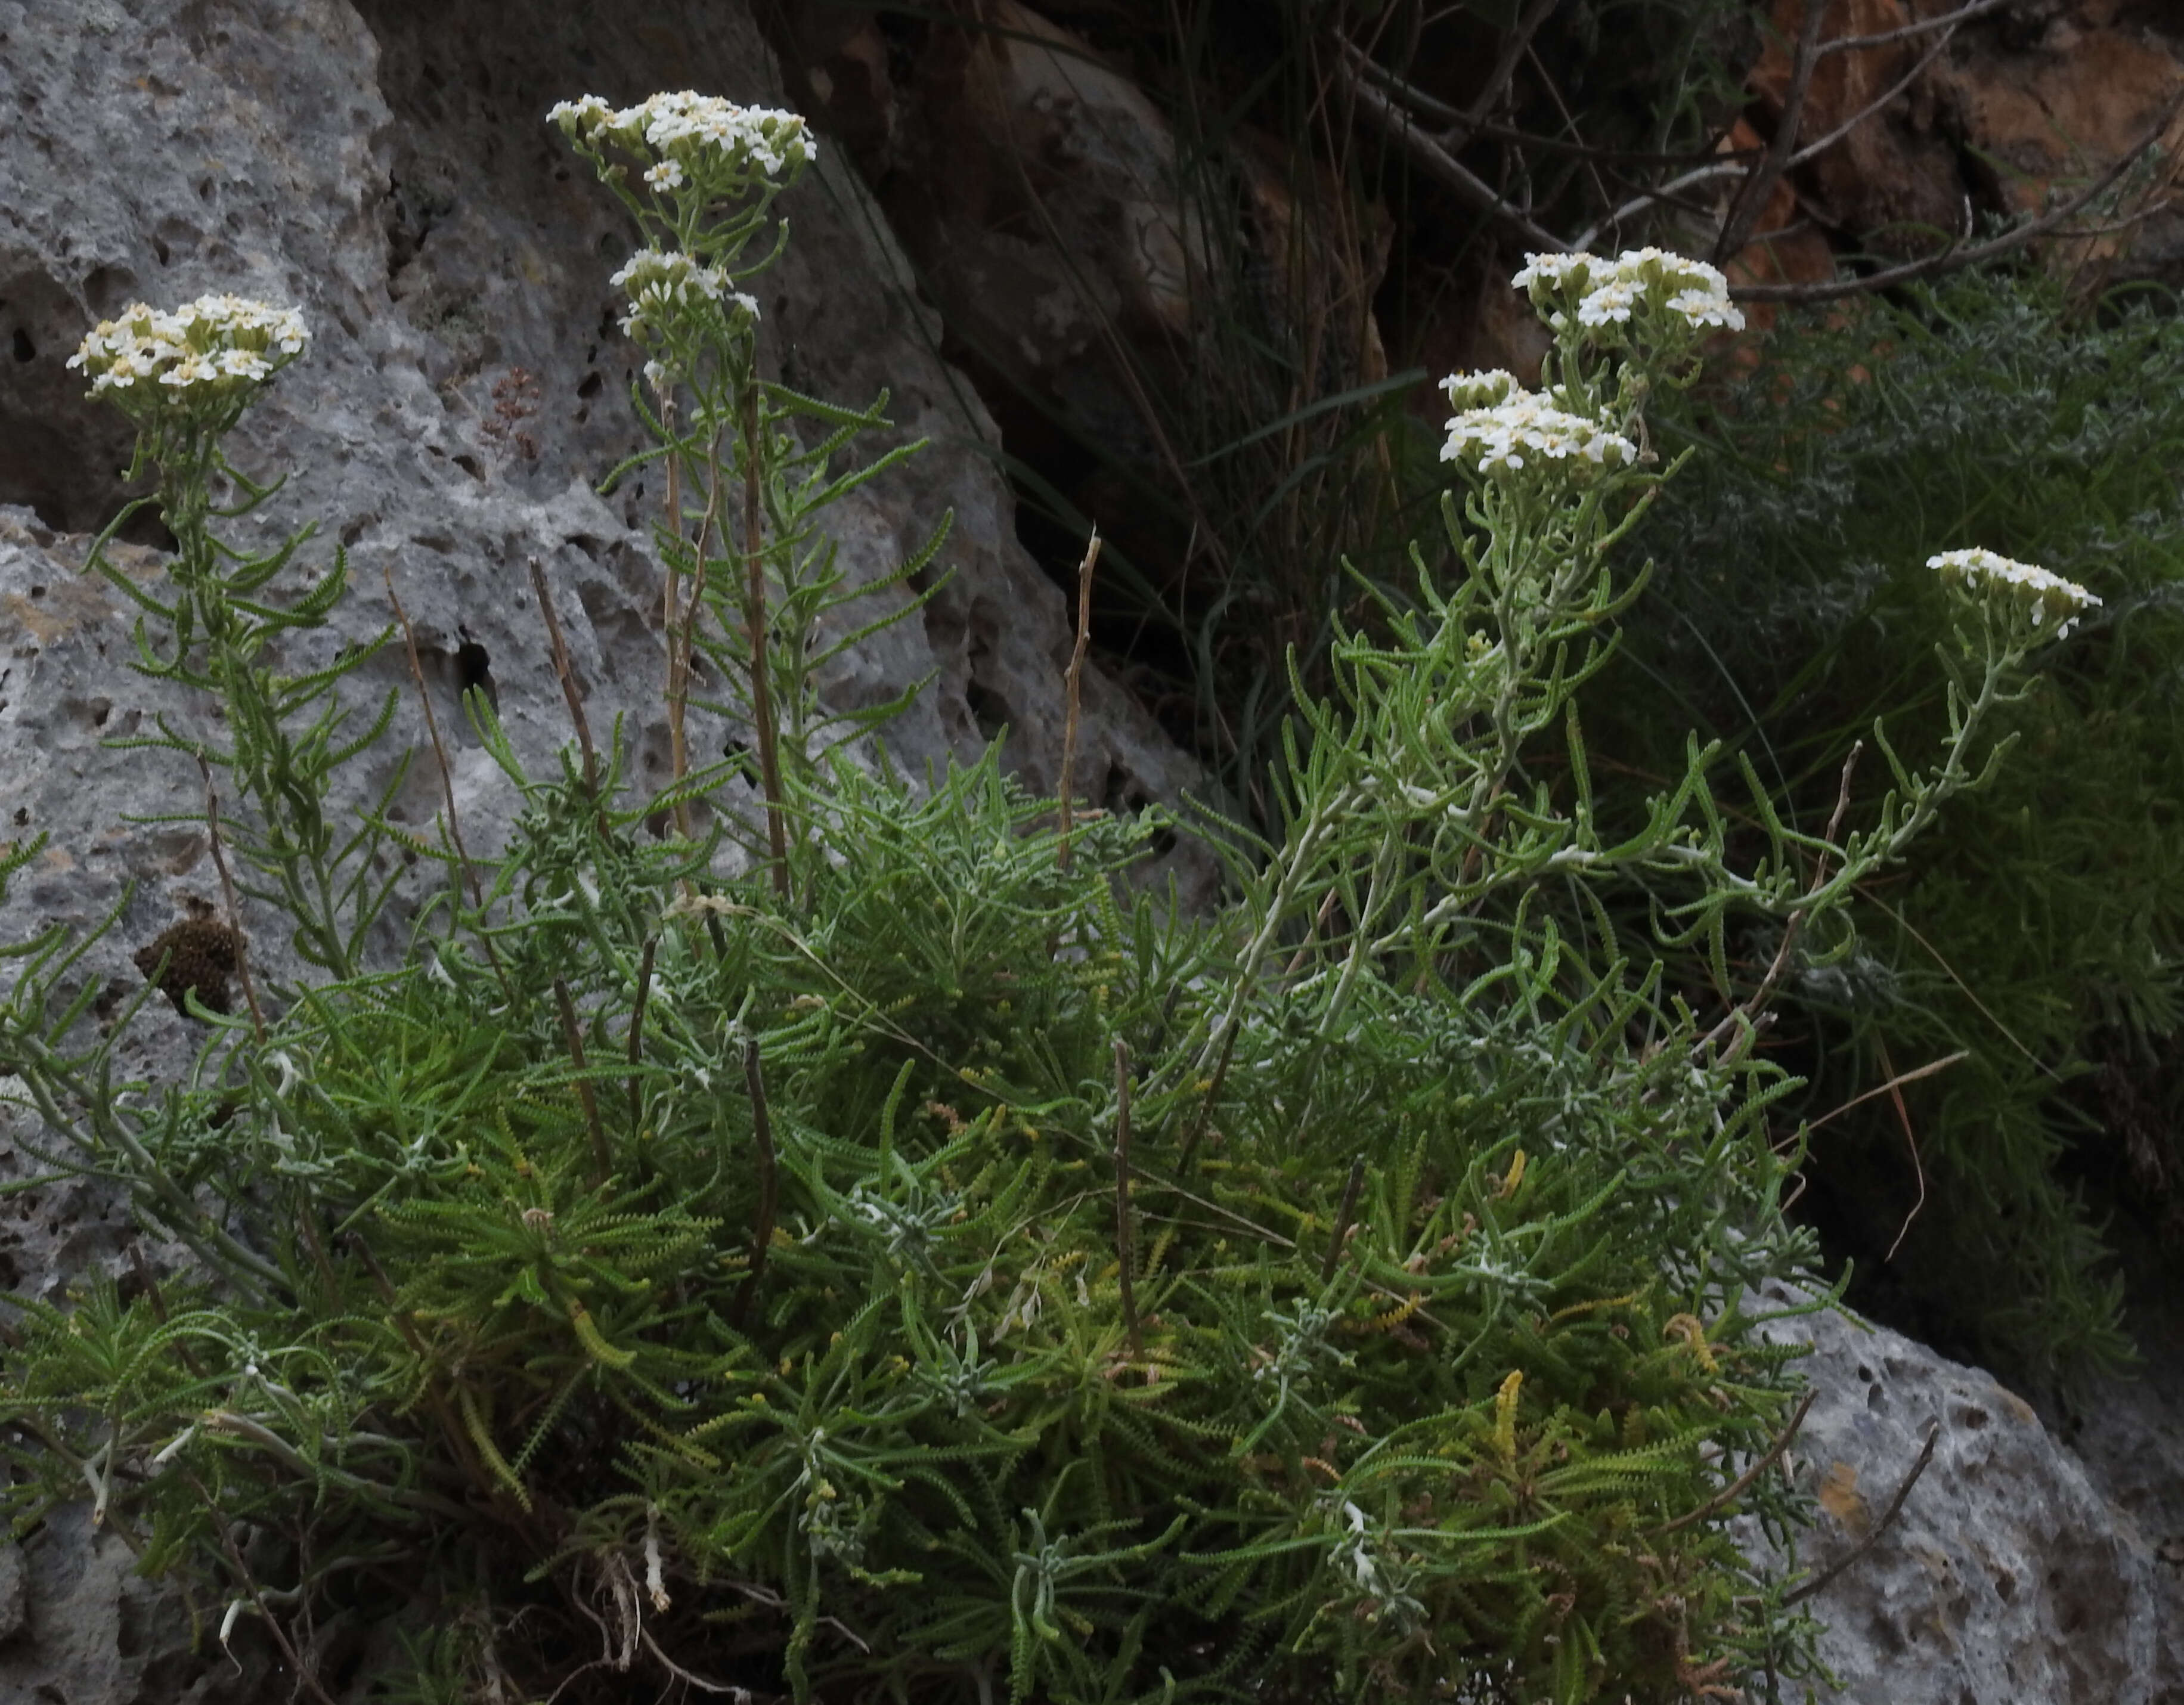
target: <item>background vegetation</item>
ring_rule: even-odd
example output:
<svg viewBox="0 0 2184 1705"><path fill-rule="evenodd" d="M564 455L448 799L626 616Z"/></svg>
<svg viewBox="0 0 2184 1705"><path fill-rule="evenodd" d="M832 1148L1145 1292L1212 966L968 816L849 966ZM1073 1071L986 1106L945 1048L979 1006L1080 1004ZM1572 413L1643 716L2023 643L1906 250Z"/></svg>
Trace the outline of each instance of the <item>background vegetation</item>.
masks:
<svg viewBox="0 0 2184 1705"><path fill-rule="evenodd" d="M1746 365L1663 420L1664 441L1713 451L1631 546L1659 560L1664 593L1594 699L1607 759L1652 775L1688 718L1752 755L1802 822L1825 816L1843 752L1875 707L1928 694L1936 598L1917 566L1931 552L1977 543L2088 582L2110 600L2109 620L2080 636L2043 701L2020 712L2024 744L2003 792L1965 811L1939 867L1869 895L1856 963L1796 982L1778 1047L1814 1080L1797 1113L1828 1117L1799 1207L1859 1269L1852 1300L1946 1348L2040 1387L2127 1359L2126 1283L2103 1222L2125 1215L2137 1284L2174 1274L2176 773L2170 625L2174 619L2176 344L2167 295L2057 276L2025 248L1933 291L1907 285L1854 306L1785 313ZM1321 684L1331 622L1367 616L1338 560L1392 585L1436 476L1426 382L1509 354L1481 334L1511 262L1542 239L1650 240L1702 254L1740 211L1734 176L1646 196L1721 159L1732 124L1756 148L1773 123L1747 81L1773 28L1768 9L1730 0L1312 4L1059 3L1041 9L1144 86L1176 135L1182 198L1204 209L1216 254L1189 348L1111 344L1163 455L1027 393L1044 426L1005 442L1033 547L1065 581L1086 524L1117 511L1139 517L1105 560L1095 632L1110 659L1210 764L1237 811L1263 823L1277 732L1294 709L1284 655L1295 646L1304 684ZM1297 316L1238 199L1243 161L1272 159L1302 218L1285 254L1374 312L1383 359L1330 359L1329 317ZM870 7L905 55L941 32L995 31L989 8ZM1830 232L1850 270L1873 240L1900 259L1919 236ZM977 326L951 320L947 347L994 387L1004 364L978 362ZM1860 1102L1857 1098L1964 1050L1965 1060ZM2001 220L1990 179L1979 212Z"/></svg>

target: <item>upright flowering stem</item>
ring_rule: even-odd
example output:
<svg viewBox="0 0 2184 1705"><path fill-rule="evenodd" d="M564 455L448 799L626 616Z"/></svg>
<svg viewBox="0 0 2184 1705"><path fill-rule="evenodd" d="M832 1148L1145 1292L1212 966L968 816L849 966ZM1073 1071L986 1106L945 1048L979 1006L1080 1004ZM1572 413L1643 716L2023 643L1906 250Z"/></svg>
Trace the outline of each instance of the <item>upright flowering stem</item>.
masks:
<svg viewBox="0 0 2184 1705"><path fill-rule="evenodd" d="M119 405L139 429L136 465L157 466L159 507L177 543L173 578L181 595L170 605L151 599L103 562L102 536L92 564L173 632L172 656L160 656L139 632L140 669L212 694L226 705L231 749L223 754L164 727L155 741L228 768L259 821L249 826L248 857L277 883L303 954L337 977L353 975L352 936L342 918L360 903L360 889L338 870L343 858L324 816L325 784L339 713L331 708L298 738L287 722L332 684L299 690L259 663L269 637L285 627L311 625L345 578L338 554L330 581L303 594L291 615L266 605L259 594L309 529L273 552L255 557L226 546L211 531L214 515L242 514L270 494L228 465L220 445L265 385L309 343L298 312L229 295L203 297L170 313L138 303L90 333L70 363L91 376L93 393ZM234 508L215 511L212 486L225 476L242 493Z"/></svg>
<svg viewBox="0 0 2184 1705"><path fill-rule="evenodd" d="M742 416L744 528L747 568L745 605L750 674L750 699L757 739L775 892L785 901L790 897L785 810L769 675L769 635L760 493L761 430L755 365L744 387Z"/></svg>
<svg viewBox="0 0 2184 1705"><path fill-rule="evenodd" d="M687 92L657 94L632 108L616 109L595 96L558 104L549 116L632 214L646 242L611 280L628 298L621 329L654 355L645 369L661 398L659 453L666 456L666 521L657 536L666 575L667 705L677 827L687 839L691 833L688 807L679 789L690 773L685 718L701 619L707 606L707 563L715 537L730 532L722 514L728 475L718 452L728 432L738 435L744 490L745 581L741 599L748 710L758 750L772 882L783 899L790 894L786 809L774 698L763 514L768 443L754 334L759 304L733 285L767 266L778 251L742 263L743 251L767 228L770 203L817 153L800 116ZM694 543L684 533L682 456L709 436L701 470L708 501ZM694 404L688 443L677 420L676 387L688 387Z"/></svg>
<svg viewBox="0 0 2184 1705"><path fill-rule="evenodd" d="M686 710L691 639L680 594L679 550L671 547L663 554L665 580L662 616L667 648L666 706L670 730L671 780L679 786L687 775ZM664 529L678 547L682 538L680 457L671 454L666 460ZM660 397L660 424L671 440L675 430L676 401L671 390L663 387ZM678 794L673 811L678 833L687 839L691 831L688 805Z"/></svg>

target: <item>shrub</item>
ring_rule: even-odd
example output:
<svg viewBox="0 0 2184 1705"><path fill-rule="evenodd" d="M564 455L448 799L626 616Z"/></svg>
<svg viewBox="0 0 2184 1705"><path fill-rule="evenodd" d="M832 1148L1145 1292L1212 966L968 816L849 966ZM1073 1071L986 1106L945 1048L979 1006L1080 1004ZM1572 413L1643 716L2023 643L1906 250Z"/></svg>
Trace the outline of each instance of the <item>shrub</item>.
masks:
<svg viewBox="0 0 2184 1705"><path fill-rule="evenodd" d="M294 348L226 359L269 317L248 305L132 316L86 343L95 385L131 410L177 541L170 602L142 592L142 665L220 699L233 736L223 750L162 727L232 795L204 824L253 905L286 919L306 978L254 973L238 905L218 921L247 1010L216 1011L166 946L150 970L206 1028L187 1082L125 1084L75 972L85 944L53 933L15 949L0 1056L52 1164L113 1179L194 1266L18 1310L3 1392L19 1529L72 1499L217 1608L220 1642L259 1623L313 1697L620 1699L632 1679L805 1701L1669 1697L1809 1674L1811 1628L1731 1538L1740 1518L1792 1541L1799 1507L1769 1468L1797 1387L1791 1349L1761 1341L1758 1282L1808 1268L1813 1240L1786 1224L1766 1112L1792 1084L1751 1047L1769 990L1702 1016L1619 951L1596 891L1636 878L1656 885L1660 939L1721 955L1731 918L1759 915L1840 952L1842 905L1988 764L1982 723L2065 613L1983 558L1956 577L1945 741L1855 832L1798 833L1750 785L1766 851L1733 868L1711 747L1690 744L1675 783L1619 828L1597 816L1574 699L1643 584L1613 565L1655 488L1642 409L1730 311L1710 270L1653 253L1529 271L1559 343L1540 393L1495 373L1451 379L1446 560L1334 649L1335 699L1311 700L1287 752L1279 843L1207 819L1235 869L1234 904L1201 919L1121 883L1162 828L1028 797L986 759L913 785L813 694L812 622L848 600L816 516L872 470L834 467L870 411L834 410L764 380L741 279L809 145L794 118L665 95L622 113L589 99L556 110L649 240L620 278L653 364L637 397L676 493L655 539L670 583L666 694L677 774L645 797L582 721L554 775L527 774L480 696L467 708L526 803L506 847L473 857L449 805L404 955L373 961L367 925L392 917L369 854L398 826L326 821L326 783L387 726L344 710L343 671L292 680L265 660L342 594L341 561L309 591L215 537L215 496L265 491L225 463L220 437ZM681 720L701 678L755 732L756 759L691 769ZM372 1683L332 1630L393 1624L405 1653Z"/></svg>

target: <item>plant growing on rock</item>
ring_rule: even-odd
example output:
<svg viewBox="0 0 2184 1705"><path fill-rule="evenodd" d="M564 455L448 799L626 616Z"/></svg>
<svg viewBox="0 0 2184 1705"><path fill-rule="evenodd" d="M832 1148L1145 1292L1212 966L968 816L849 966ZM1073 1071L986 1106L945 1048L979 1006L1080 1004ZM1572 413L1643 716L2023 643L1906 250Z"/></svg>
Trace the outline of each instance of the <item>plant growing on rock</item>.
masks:
<svg viewBox="0 0 2184 1705"><path fill-rule="evenodd" d="M1715 273L1665 254L1535 263L1528 281L1558 341L1538 392L1496 374L1451 379L1445 549L1334 652L1335 698L1311 700L1288 745L1279 842L1210 822L1234 863L1235 902L1197 919L1121 883L1162 823L1057 813L983 761L915 785L847 748L816 694L811 635L850 596L812 516L866 471L833 471L864 414L792 398L760 376L740 257L809 146L796 120L687 95L557 110L652 240L620 277L653 360L655 454L669 464L666 715L679 723L700 670L755 728L759 765L688 766L647 797L586 729L552 776L528 774L481 699L469 707L526 805L507 846L473 859L450 812L407 953L273 990L244 1018L193 1006L209 1040L188 1082L124 1084L75 976L84 944L49 936L16 950L0 1050L54 1164L113 1178L198 1264L52 1307L21 1302L0 1392L19 1529L74 1499L197 1595L223 1644L259 1623L314 1698L370 1685L370 1625L413 1631L385 1687L428 1698L622 1698L632 1681L802 1701L1680 1697L1810 1673L1809 1630L1730 1537L1741 1513L1788 1534L1798 1512L1768 1468L1797 1392L1791 1352L1764 1341L1757 1283L1808 1265L1763 1114L1791 1085L1749 1045L1770 986L1719 1014L1696 1012L1618 951L1595 891L1610 879L1651 883L1663 942L1720 946L1730 918L1760 913L1839 951L1841 901L1989 764L1980 727L2075 588L2042 588L2036 619L1984 566L1964 574L1946 743L1853 833L1798 833L1752 787L1767 855L1733 868L1707 747L1632 824L1597 819L1574 701L1643 584L1613 554L1655 485L1642 411L1729 310ZM320 590L270 604L270 571L246 587L200 576L150 660L283 727L333 702L239 679L218 648L238 620L308 625ZM274 872L255 903L315 902L309 812L346 746L327 737L283 773L235 765L236 805L215 822ZM161 465L166 503L209 510L214 460Z"/></svg>

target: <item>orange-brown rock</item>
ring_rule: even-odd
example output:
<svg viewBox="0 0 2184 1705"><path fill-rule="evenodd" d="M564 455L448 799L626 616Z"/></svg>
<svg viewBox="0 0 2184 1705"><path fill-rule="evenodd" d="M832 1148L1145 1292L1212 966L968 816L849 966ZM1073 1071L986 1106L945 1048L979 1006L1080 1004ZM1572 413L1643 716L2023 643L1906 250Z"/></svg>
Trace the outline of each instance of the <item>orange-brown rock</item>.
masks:
<svg viewBox="0 0 2184 1705"><path fill-rule="evenodd" d="M2184 86L2184 60L2175 8L2119 0L2068 0L2046 8L2004 7L1955 28L1829 53L1811 77L1798 128L1800 148L1837 137L1791 178L1801 207L1851 246L1869 252L1911 255L1939 237L1976 235L1986 218L2036 214L2115 164L2161 128L2164 111ZM2092 238L2045 244L2051 263L2069 270L2110 266L2130 254L2134 270L2157 272L2184 254L2184 217L2164 210L2184 142L2184 115L2170 120L2161 148L2092 223L2114 226ZM1882 37L1959 8L1958 0L1829 0L1823 42ZM1769 43L1750 80L1762 128L1780 120L1792 81L1793 46L1808 15L1808 0L1776 0Z"/></svg>

